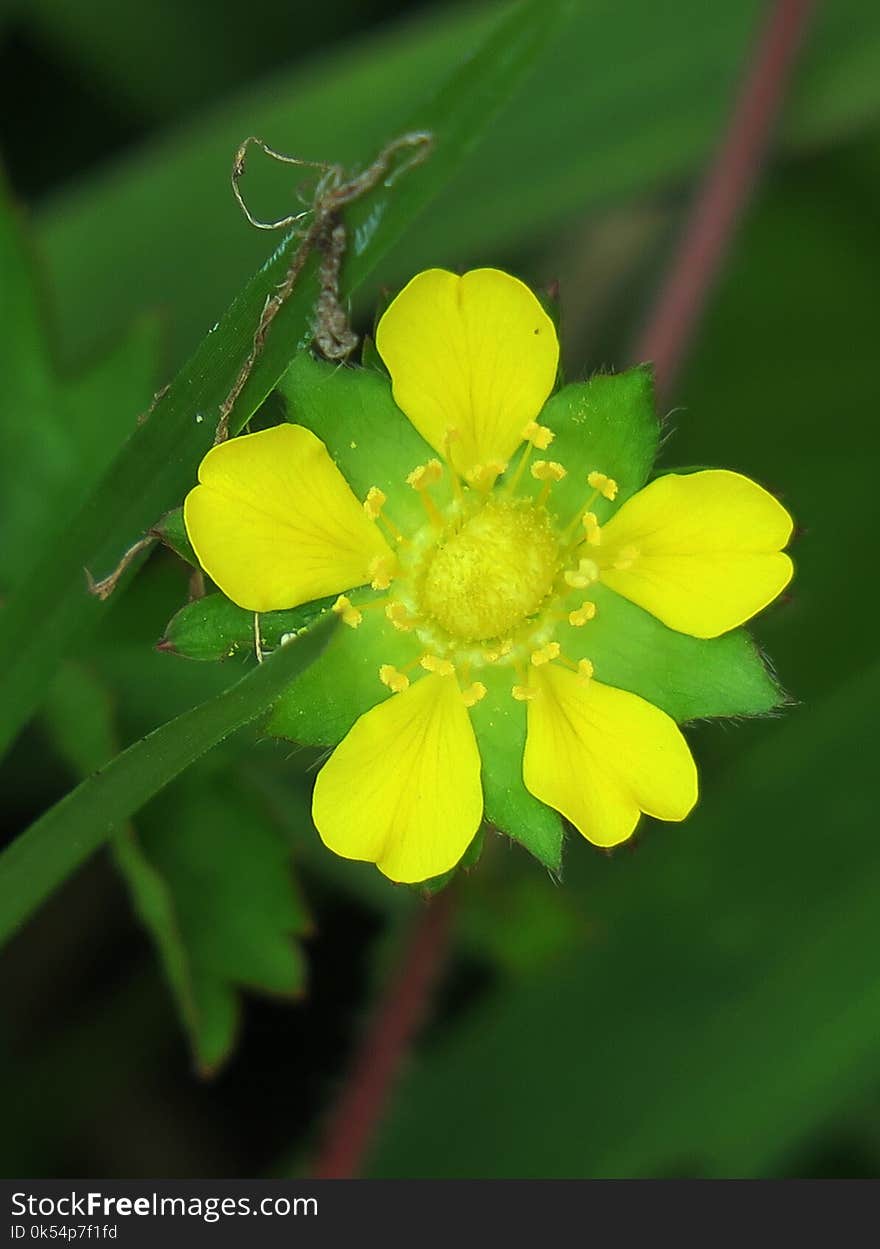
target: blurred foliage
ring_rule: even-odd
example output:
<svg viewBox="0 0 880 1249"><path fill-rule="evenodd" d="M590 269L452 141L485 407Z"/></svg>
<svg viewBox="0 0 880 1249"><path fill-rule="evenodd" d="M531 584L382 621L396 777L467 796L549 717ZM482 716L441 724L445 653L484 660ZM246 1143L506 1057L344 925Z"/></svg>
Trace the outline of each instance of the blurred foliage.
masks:
<svg viewBox="0 0 880 1249"><path fill-rule="evenodd" d="M821 9L785 115L777 161L744 227L676 397L666 464L722 464L754 475L784 497L800 524L793 594L758 622L757 635L797 703L775 719L689 729L704 779L700 810L681 829L648 825L637 843L610 858L569 837L562 885L540 875L518 847L490 838L478 868L463 880L457 952L436 1020L410 1067L371 1164L373 1175L743 1175L878 1174L880 870L868 763L877 695L872 475L877 457L876 309L880 13L866 0L840 0ZM305 1152L412 894L322 850L308 820L311 752L294 755L247 735L234 738L140 813L136 834L118 834L115 854L159 947L201 1066L214 1067L236 1038L241 1048L214 1085L197 1087L143 942L100 862L70 883L3 953L0 1098L8 1114L1 1165L14 1174L257 1174ZM169 370L186 356L266 253L266 240L240 221L226 183L233 148L250 131L303 156L355 161L374 151L488 29L497 6L443 5L363 33L372 5L276 6L265 0L206 24L202 0L150 6L151 31L132 39L128 12L103 3L5 5L1 29L64 69L97 133L123 118L147 141L63 180L31 206L57 326L47 331L16 230L2 238L4 331L0 517L3 525L2 590L30 575L32 546L51 540L148 401L155 378L157 309L162 314ZM537 286L560 278L569 370L628 363L627 345L660 273L684 191L712 147L761 5L611 4L578 5L574 25L413 232L383 262L375 281L391 285L422 264L504 263ZM117 739L125 743L223 690L242 674L242 662L192 664L153 649L187 594L188 568L154 555L53 689L54 719L28 731L2 770L10 837L52 802ZM36 182L65 143L46 123L43 146L9 142L13 186ZM254 162L246 185L258 212L288 211L290 180ZM306 905L314 920L306 1002L282 1000L302 987ZM249 1000L235 1037L240 986L282 995L278 1002ZM286 856L292 851L308 902L292 892Z"/></svg>

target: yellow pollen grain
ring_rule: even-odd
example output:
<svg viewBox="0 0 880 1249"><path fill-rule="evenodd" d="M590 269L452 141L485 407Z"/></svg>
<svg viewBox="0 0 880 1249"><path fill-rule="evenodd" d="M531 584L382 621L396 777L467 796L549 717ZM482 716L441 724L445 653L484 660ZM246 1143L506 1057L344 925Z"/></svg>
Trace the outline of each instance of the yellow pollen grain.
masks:
<svg viewBox="0 0 880 1249"><path fill-rule="evenodd" d="M378 590L388 589L396 572L396 560L392 557L379 555L373 558L369 566L369 572L371 576L371 588Z"/></svg>
<svg viewBox="0 0 880 1249"><path fill-rule="evenodd" d="M481 682L477 681L470 685L466 690L462 691L462 698L466 707L473 707L485 697L487 692L485 685Z"/></svg>
<svg viewBox="0 0 880 1249"><path fill-rule="evenodd" d="M594 667L590 660L583 658L578 662L577 669L578 676L585 681L591 679L594 673Z"/></svg>
<svg viewBox="0 0 880 1249"><path fill-rule="evenodd" d="M355 629L362 623L363 617L361 611L352 605L349 598L344 595L340 595L337 599L332 608L333 612L341 617L343 623L350 627Z"/></svg>
<svg viewBox="0 0 880 1249"><path fill-rule="evenodd" d="M414 626L414 622L405 606L401 603L397 602L393 602L386 605L385 612L387 618L395 628L401 631L410 631Z"/></svg>
<svg viewBox="0 0 880 1249"><path fill-rule="evenodd" d="M408 689L410 682L409 677L392 665L388 664L382 664L379 669L379 677L382 683L388 687L394 693L401 693Z"/></svg>
<svg viewBox="0 0 880 1249"><path fill-rule="evenodd" d="M417 467L409 473L406 479L407 484L417 491L421 491L426 489L440 481L443 475L443 467L440 461L436 459L432 459L426 464Z"/></svg>
<svg viewBox="0 0 880 1249"><path fill-rule="evenodd" d="M429 672L442 676L452 676L455 672L455 667L450 661L430 654L425 654L419 661L422 668Z"/></svg>
<svg viewBox="0 0 880 1249"><path fill-rule="evenodd" d="M538 667L548 663L558 658L560 654L560 645L556 642L549 642L545 646L535 650L531 655L531 662L533 666Z"/></svg>
<svg viewBox="0 0 880 1249"><path fill-rule="evenodd" d="M582 627L596 616L596 605L590 601L584 601L580 608L574 610L569 613L568 618L569 624L575 627Z"/></svg>
<svg viewBox="0 0 880 1249"><path fill-rule="evenodd" d="M602 496L610 501L614 500L618 492L618 483L613 479L600 472L594 471L588 474L587 482L591 488L598 491Z"/></svg>
<svg viewBox="0 0 880 1249"><path fill-rule="evenodd" d="M555 433L549 428L532 421L527 424L522 434L523 439L539 450L546 450L551 444L555 437Z"/></svg>
<svg viewBox="0 0 880 1249"><path fill-rule="evenodd" d="M544 482L560 482L568 473L560 463L554 461L538 460L532 464L530 471L532 476L537 480Z"/></svg>
<svg viewBox="0 0 880 1249"><path fill-rule="evenodd" d="M511 692L512 697L517 701L524 702L530 701L537 697L537 690L529 686L518 684L512 687Z"/></svg>
<svg viewBox="0 0 880 1249"><path fill-rule="evenodd" d="M386 494L377 487L373 486L368 491L365 499L363 503L363 507L366 514L371 520L377 520L383 507L387 500Z"/></svg>

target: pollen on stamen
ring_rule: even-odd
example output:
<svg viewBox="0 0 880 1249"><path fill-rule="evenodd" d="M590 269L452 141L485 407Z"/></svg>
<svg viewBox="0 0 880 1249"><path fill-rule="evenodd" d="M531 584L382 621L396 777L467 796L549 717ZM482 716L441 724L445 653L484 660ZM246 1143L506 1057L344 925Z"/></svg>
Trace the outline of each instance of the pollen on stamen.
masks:
<svg viewBox="0 0 880 1249"><path fill-rule="evenodd" d="M409 473L406 479L407 484L412 488L418 491L424 490L440 481L443 475L443 467L439 459L432 459L428 463L418 466Z"/></svg>
<svg viewBox="0 0 880 1249"><path fill-rule="evenodd" d="M531 467L531 474L536 480L544 482L559 482L567 475L567 471L559 462L543 460L536 460Z"/></svg>
<svg viewBox="0 0 880 1249"><path fill-rule="evenodd" d="M386 494L379 487L372 486L368 491L363 503L363 507L366 514L371 520L377 520L387 499Z"/></svg>
<svg viewBox="0 0 880 1249"><path fill-rule="evenodd" d="M532 652L531 657L531 662L533 666L538 667L548 663L559 658L561 649L559 643L553 641L548 643L544 646Z"/></svg>
<svg viewBox="0 0 880 1249"><path fill-rule="evenodd" d="M592 662L588 659L582 658L577 665L577 672L578 676L581 680L586 682L592 678L594 673L594 668Z"/></svg>
<svg viewBox="0 0 880 1249"><path fill-rule="evenodd" d="M575 627L582 627L596 616L596 604L586 599L581 605L581 607L570 612L568 616L569 624Z"/></svg>
<svg viewBox="0 0 880 1249"><path fill-rule="evenodd" d="M541 425L534 421L530 421L523 430L522 436L523 440L528 442L537 449L544 450L548 449L555 437L555 433L547 427Z"/></svg>
<svg viewBox="0 0 880 1249"><path fill-rule="evenodd" d="M465 706L469 708L474 706L482 700L486 695L487 691L486 687L482 682L476 681L462 692L462 698Z"/></svg>
<svg viewBox="0 0 880 1249"><path fill-rule="evenodd" d="M589 486L600 493L606 499L613 501L618 492L618 484L615 480L600 472L593 471L588 474L587 482Z"/></svg>
<svg viewBox="0 0 880 1249"><path fill-rule="evenodd" d="M345 595L340 595L332 607L332 611L341 617L343 623L355 630L362 623L363 617L361 611L356 607L352 605L349 598Z"/></svg>
<svg viewBox="0 0 880 1249"><path fill-rule="evenodd" d="M514 644L512 639L504 639L494 646L484 648L483 654L487 662L494 663L510 654Z"/></svg>
<svg viewBox="0 0 880 1249"><path fill-rule="evenodd" d="M414 628L415 622L406 607L401 602L390 602L385 608L385 613L387 618L392 624L397 629L405 632L410 631Z"/></svg>
<svg viewBox="0 0 880 1249"><path fill-rule="evenodd" d="M425 654L419 661L422 668L431 673L442 676L452 676L455 672L455 668L452 662L446 659L441 658L431 654Z"/></svg>
<svg viewBox="0 0 880 1249"><path fill-rule="evenodd" d="M382 664L379 669L379 675L380 681L390 689L394 693L401 693L408 689L410 684L410 678L391 664Z"/></svg>
<svg viewBox="0 0 880 1249"><path fill-rule="evenodd" d="M598 547L601 543L601 528L595 513L588 511L583 514L582 518L582 522L585 532L585 539L588 544Z"/></svg>
<svg viewBox="0 0 880 1249"><path fill-rule="evenodd" d="M389 588L397 570L397 561L393 557L378 555L371 560L368 570L371 576L371 587L375 590L384 590Z"/></svg>
<svg viewBox="0 0 880 1249"><path fill-rule="evenodd" d="M517 701L524 702L531 701L537 697L538 692L535 688L521 684L517 684L512 687L511 692L512 697Z"/></svg>
<svg viewBox="0 0 880 1249"><path fill-rule="evenodd" d="M467 482L473 487L479 490L491 489L497 477L506 471L507 463L500 461L490 461L485 464L475 465L465 473Z"/></svg>

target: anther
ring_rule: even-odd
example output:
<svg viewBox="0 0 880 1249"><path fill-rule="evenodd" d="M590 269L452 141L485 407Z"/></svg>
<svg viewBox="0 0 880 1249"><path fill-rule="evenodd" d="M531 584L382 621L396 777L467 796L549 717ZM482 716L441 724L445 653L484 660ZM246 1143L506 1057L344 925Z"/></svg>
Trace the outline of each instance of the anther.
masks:
<svg viewBox="0 0 880 1249"><path fill-rule="evenodd" d="M504 639L494 646L484 648L483 655L487 662L494 663L511 653L514 644L512 639Z"/></svg>
<svg viewBox="0 0 880 1249"><path fill-rule="evenodd" d="M569 624L575 627L581 627L594 618L596 614L596 605L592 602L587 600L582 603L581 607L570 612L568 616Z"/></svg>
<svg viewBox="0 0 880 1249"><path fill-rule="evenodd" d="M366 514L371 520L377 520L387 499L386 494L379 487L372 486L368 491L365 499L363 503L363 507Z"/></svg>
<svg viewBox="0 0 880 1249"><path fill-rule="evenodd" d="M594 671L594 667L590 660L585 658L578 661L577 672L580 679L587 681L593 677Z"/></svg>
<svg viewBox="0 0 880 1249"><path fill-rule="evenodd" d="M598 565L592 559L580 559L577 570L568 570L564 572L563 577L565 583L573 588L584 589L597 580L599 575Z"/></svg>
<svg viewBox="0 0 880 1249"><path fill-rule="evenodd" d="M597 517L591 510L583 514L582 518L582 522L585 532L585 539L588 544L598 547L601 543L601 529Z"/></svg>
<svg viewBox="0 0 880 1249"><path fill-rule="evenodd" d="M522 438L536 448L540 450L547 450L555 437L555 433L547 427L541 425L534 421L530 421L525 427L522 434Z"/></svg>
<svg viewBox="0 0 880 1249"><path fill-rule="evenodd" d="M513 686L511 690L512 697L517 701L525 702L533 700L537 697L538 691L530 686L519 684Z"/></svg>
<svg viewBox="0 0 880 1249"><path fill-rule="evenodd" d="M567 474L565 468L559 463L554 461L538 460L531 466L531 475L537 480L544 482L560 482Z"/></svg>
<svg viewBox="0 0 880 1249"><path fill-rule="evenodd" d="M390 689L394 693L402 693L409 687L410 681L408 676L390 664L382 664L379 669L379 675L380 681Z"/></svg>
<svg viewBox="0 0 880 1249"><path fill-rule="evenodd" d="M397 562L393 556L377 555L370 561L369 572L371 576L371 587L375 590L384 590L389 588L397 570Z"/></svg>
<svg viewBox="0 0 880 1249"><path fill-rule="evenodd" d="M482 700L486 695L487 691L485 686L482 682L476 681L462 692L462 698L465 706L469 708L474 706Z"/></svg>
<svg viewBox="0 0 880 1249"><path fill-rule="evenodd" d="M491 461L484 464L476 465L469 469L465 475L469 484L476 489L481 490L491 489L495 481L507 468L507 464L500 461Z"/></svg>
<svg viewBox="0 0 880 1249"><path fill-rule="evenodd" d="M409 473L406 479L407 484L417 491L423 491L441 480L443 475L443 467L440 461L436 459L432 459L426 464L417 467Z"/></svg>
<svg viewBox="0 0 880 1249"><path fill-rule="evenodd" d="M385 608L385 613L387 618L395 628L401 631L409 631L413 629L415 622L406 607L401 602L391 602Z"/></svg>
<svg viewBox="0 0 880 1249"><path fill-rule="evenodd" d="M361 611L356 607L352 605L349 598L344 595L339 595L331 610L342 618L343 623L355 630L362 623L363 617Z"/></svg>
<svg viewBox="0 0 880 1249"><path fill-rule="evenodd" d="M561 650L559 643L554 641L548 643L544 646L532 652L531 657L531 662L533 666L538 667L548 663L558 658Z"/></svg>
<svg viewBox="0 0 880 1249"><path fill-rule="evenodd" d="M588 474L587 482L589 486L600 493L603 497L610 501L614 500L618 492L618 483L613 479L600 472L593 471Z"/></svg>
<svg viewBox="0 0 880 1249"><path fill-rule="evenodd" d="M455 672L455 668L451 661L429 654L425 654L419 661L422 668L429 672L442 676L452 676Z"/></svg>

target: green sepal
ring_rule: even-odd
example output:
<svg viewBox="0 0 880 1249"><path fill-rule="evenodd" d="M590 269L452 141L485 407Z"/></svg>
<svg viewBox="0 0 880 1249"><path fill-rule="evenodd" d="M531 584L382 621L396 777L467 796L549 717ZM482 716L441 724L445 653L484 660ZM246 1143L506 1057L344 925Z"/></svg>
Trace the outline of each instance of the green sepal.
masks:
<svg viewBox="0 0 880 1249"><path fill-rule="evenodd" d="M642 487L648 479L658 449L660 428L656 413L652 370L645 365L617 374L597 374L588 381L568 384L549 399L537 420L554 431L555 437L545 456L563 465L568 475L553 486L549 505L564 525L582 509L590 493L586 478L591 471L598 470L618 482L618 492L613 503L599 496L591 506L600 521L606 520L620 504Z"/></svg>
<svg viewBox="0 0 880 1249"><path fill-rule="evenodd" d="M157 649L195 660L215 661L255 649L255 614L240 607L218 592L190 602L180 609L169 622L163 636L157 644ZM334 599L326 598L288 610L259 614L261 647L267 651L275 650L284 635L300 633L328 610Z"/></svg>
<svg viewBox="0 0 880 1249"><path fill-rule="evenodd" d="M287 688L275 706L267 726L269 734L307 745L332 746L338 744L361 715L391 695L380 682L378 673L382 663L392 663L400 667L419 657L424 649L412 634L392 631L381 610L366 610L360 627L355 630L345 626L338 628L320 657Z"/></svg>
<svg viewBox="0 0 880 1249"><path fill-rule="evenodd" d="M527 715L525 703L513 699L510 689L516 678L512 668L488 666L480 670L479 678L487 688L487 695L470 710L482 762L482 781L484 796L484 817L487 822L523 846L546 867L556 874L561 870L563 827L559 814L534 797L526 788L522 779Z"/></svg>
<svg viewBox="0 0 880 1249"><path fill-rule="evenodd" d="M714 639L700 639L672 630L643 609L604 586L596 584L586 594L597 605L596 617L580 629L562 623L555 633L564 653L574 659L590 658L596 680L636 694L665 711L679 723L700 718L763 715L785 704L786 696L773 677L747 631L739 629Z"/></svg>
<svg viewBox="0 0 880 1249"><path fill-rule="evenodd" d="M188 564L196 568L200 567L198 559L190 542L184 522L183 508L179 507L168 512L150 529L149 533L156 538Z"/></svg>
<svg viewBox="0 0 880 1249"><path fill-rule="evenodd" d="M419 495L406 484L407 474L436 454L394 403L389 379L370 369L346 367L313 358L308 352L296 356L279 384L291 422L305 426L321 439L356 496L362 500L373 485L387 494L389 515L407 533L426 523Z"/></svg>

